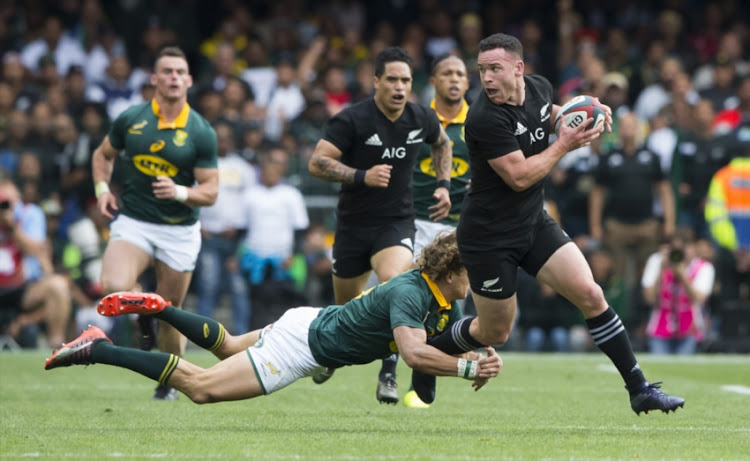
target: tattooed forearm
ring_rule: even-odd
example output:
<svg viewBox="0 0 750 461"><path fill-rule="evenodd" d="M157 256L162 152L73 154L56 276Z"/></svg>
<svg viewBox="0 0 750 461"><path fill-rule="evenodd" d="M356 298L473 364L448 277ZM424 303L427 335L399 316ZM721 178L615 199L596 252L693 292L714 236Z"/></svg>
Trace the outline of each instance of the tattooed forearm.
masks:
<svg viewBox="0 0 750 461"><path fill-rule="evenodd" d="M435 171L437 180L450 180L452 164L452 153L451 140L441 128L441 133L436 143L431 145L431 155L433 167Z"/></svg>
<svg viewBox="0 0 750 461"><path fill-rule="evenodd" d="M352 184L354 181L354 177L356 169L349 167L338 161L329 157L317 155L311 159L311 164L312 168L310 168L311 174L322 179L333 182L338 182L348 184Z"/></svg>

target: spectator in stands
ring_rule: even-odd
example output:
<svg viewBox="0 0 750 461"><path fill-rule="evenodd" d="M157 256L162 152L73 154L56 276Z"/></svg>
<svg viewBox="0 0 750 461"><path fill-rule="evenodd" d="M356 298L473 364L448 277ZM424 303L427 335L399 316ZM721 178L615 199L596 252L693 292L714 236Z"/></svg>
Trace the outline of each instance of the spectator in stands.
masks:
<svg viewBox="0 0 750 461"><path fill-rule="evenodd" d="M201 71L198 77L197 89L212 89L219 92L223 91L229 78L235 75L235 69L236 51L231 42L221 42L215 45L214 53L209 63Z"/></svg>
<svg viewBox="0 0 750 461"><path fill-rule="evenodd" d="M273 149L262 157L261 164L260 183L246 191L241 207L241 213L248 231L241 252L241 268L248 276L253 297L272 286L277 288L276 298L281 298L290 292L278 290L279 286L276 282L292 281L290 270L294 255L302 253L305 233L309 225L309 219L302 194L294 187L283 182L288 163L288 154L280 149ZM282 304L289 300L277 299ZM257 310L253 314L265 315Z"/></svg>
<svg viewBox="0 0 750 461"><path fill-rule="evenodd" d="M750 75L750 65L744 57L744 49L742 41L737 31L729 29L725 31L721 37L717 50L710 56L715 57L720 56L725 59L734 63L735 69L735 74L739 77L744 77ZM714 82L714 68L716 61L712 60L697 69L693 72L693 81L695 86L698 90L702 90L711 86Z"/></svg>
<svg viewBox="0 0 750 461"><path fill-rule="evenodd" d="M335 304L332 280L332 235L322 223L312 223L306 234L303 249L307 267L306 291L312 306Z"/></svg>
<svg viewBox="0 0 750 461"><path fill-rule="evenodd" d="M306 103L296 77L297 73L294 62L287 58L283 58L276 66L276 84L272 91L266 110L265 127L265 137L271 141L278 141L286 128L287 124L301 114L305 107Z"/></svg>
<svg viewBox="0 0 750 461"><path fill-rule="evenodd" d="M223 98L220 92L212 89L206 89L199 94L197 100L197 106L198 110L207 121L212 124L218 121L221 117L223 105Z"/></svg>
<svg viewBox="0 0 750 461"><path fill-rule="evenodd" d="M326 70L324 77L325 101L327 111L330 116L334 116L343 109L347 107L352 101L352 96L347 87L347 79L343 69L339 67L332 67Z"/></svg>
<svg viewBox="0 0 750 461"><path fill-rule="evenodd" d="M736 68L735 64L729 57L721 55L716 55L713 67L713 83L700 91L700 97L710 100L712 104L714 111L718 112L727 109L731 109L736 103Z"/></svg>
<svg viewBox="0 0 750 461"><path fill-rule="evenodd" d="M265 45L260 37L251 35L248 39L247 45L244 51L244 58L247 63L247 68L241 72L240 77L249 84L255 97L255 102L259 108L264 108L267 106L276 83L276 71L268 58Z"/></svg>
<svg viewBox="0 0 750 461"><path fill-rule="evenodd" d="M646 86L640 93L634 105L634 110L639 119L648 121L657 114L659 110L671 101L671 97L672 85L677 74L683 72L683 67L680 61L674 57L667 57L661 63L659 67L659 77L658 81Z"/></svg>
<svg viewBox="0 0 750 461"><path fill-rule="evenodd" d="M570 341L569 330L573 323L577 309L571 304L547 285L539 282L519 268L518 279L518 325L524 332L524 350L528 352L540 352L544 351L567 352L570 348Z"/></svg>
<svg viewBox="0 0 750 461"><path fill-rule="evenodd" d="M52 118L53 114L50 104L44 101L40 101L33 106L30 113L30 128L29 137L27 141L27 147L34 151L44 159L48 158L51 159L56 151L56 147L52 135Z"/></svg>
<svg viewBox="0 0 750 461"><path fill-rule="evenodd" d="M90 177L88 173L81 170L73 172L71 167L75 158L79 156L85 158L90 155L90 152L78 152L78 143L79 133L71 117L65 114L58 114L52 120L53 138L58 149L54 157L54 168L43 166L42 182L40 186L42 195L46 198L51 193L59 190L63 195L63 200L71 198L77 202L78 198L73 191ZM78 161L85 164L85 160ZM91 184L89 180L87 187Z"/></svg>
<svg viewBox="0 0 750 461"><path fill-rule="evenodd" d="M21 60L24 66L35 76L41 72L40 63L45 54L53 58L58 75L62 77L67 74L70 67L74 65L84 66L86 62L86 53L78 42L65 31L61 18L53 14L49 14L45 18L41 37L27 44L21 51Z"/></svg>
<svg viewBox="0 0 750 461"><path fill-rule="evenodd" d="M704 315L705 303L712 291L715 273L713 264L697 256L691 229L678 229L669 244L663 245L659 251L650 256L641 280L645 299L653 309L648 325L649 351L655 354L693 354L697 352L698 345L705 337L705 323Z"/></svg>
<svg viewBox="0 0 750 461"><path fill-rule="evenodd" d="M201 208L200 213L202 244L198 258L197 277L197 314L211 316L223 293L227 293L231 297L232 317L232 325L230 329L235 335L248 331L250 324L251 309L246 280L240 275L237 259L237 250L247 228L246 216L237 210L250 188L256 184L256 173L248 163L236 153L234 135L231 125L225 122L214 123L218 146L219 194L213 206ZM224 284L228 290L222 291Z"/></svg>
<svg viewBox="0 0 750 461"><path fill-rule="evenodd" d="M712 124L713 130L718 134L723 134L735 129L744 121L750 120L750 74L746 74L738 84L737 95L737 107L720 111L716 116Z"/></svg>
<svg viewBox="0 0 750 461"><path fill-rule="evenodd" d="M373 87L372 82L374 75L374 63L371 61L362 61L357 67L355 73L355 78L353 83L352 98L352 102L358 102L371 97L373 92Z"/></svg>
<svg viewBox="0 0 750 461"><path fill-rule="evenodd" d="M612 110L612 132L603 132L599 139L600 147L601 152L608 152L614 148L618 140L617 135L619 124L619 118L623 114L631 111L628 94L629 90L629 85L627 77L623 74L619 72L609 72L602 77L601 82L601 92L600 99L602 103L609 106Z"/></svg>
<svg viewBox="0 0 750 461"><path fill-rule="evenodd" d="M674 205L671 185L663 173L657 156L643 146L638 130L638 119L635 114L629 113L620 118L620 146L600 159L596 174L596 185L591 194L589 205L590 236L604 243L613 253L617 276L626 276L626 266L628 255L634 255L635 274L627 278L629 287L633 287L649 255L655 251L663 235L670 238L674 230ZM656 196L660 197L664 210L663 226L653 213L653 203Z"/></svg>
<svg viewBox="0 0 750 461"><path fill-rule="evenodd" d="M20 153L28 147L29 143L30 124L28 115L24 111L18 110L13 110L8 117L6 132L4 141L0 146L0 166L7 175L12 175L16 170Z"/></svg>
<svg viewBox="0 0 750 461"><path fill-rule="evenodd" d="M3 256L0 262L0 306L4 309L15 310L16 316L7 328L9 334L16 337L23 328L41 322L45 323L48 345L59 345L66 339L65 334L71 310L70 292L65 277L52 272L51 264L47 256L45 243L46 237L45 217L38 205L22 203L19 191L10 180L1 180L0 185L0 252Z"/></svg>
<svg viewBox="0 0 750 461"><path fill-rule="evenodd" d="M97 84L92 87L89 96L93 101L106 104L108 117L112 120L116 119L119 114L134 103L133 98L136 91L131 85L130 79L132 70L129 59L124 55L112 57L106 72L106 77Z"/></svg>
<svg viewBox="0 0 750 461"><path fill-rule="evenodd" d="M37 102L40 96L40 91L27 76L27 71L23 65L19 53L12 51L8 51L2 58L2 79L12 87L15 98L13 102L13 108L25 111L29 110L33 104Z"/></svg>
<svg viewBox="0 0 750 461"><path fill-rule="evenodd" d="M242 120L242 114L245 102L254 98L248 85L242 80L234 76L229 76L226 80L224 87L221 93L223 102L221 115L221 119L232 122L233 130Z"/></svg>
<svg viewBox="0 0 750 461"><path fill-rule="evenodd" d="M705 203L709 185L714 174L731 160L732 152L727 136L716 136L713 131L712 124L714 117L714 111L711 101L702 98L692 110L693 114L693 125L690 130L682 131L674 154L680 158L674 161L679 162L681 167L677 197L679 204L678 223L693 230L694 234L697 238L709 237L708 230L704 216Z"/></svg>
<svg viewBox="0 0 750 461"><path fill-rule="evenodd" d="M705 210L705 216L711 235L719 246L719 252L717 262L717 279L722 283L722 301L725 302L750 298L750 219L746 211L750 206L750 135L750 123L746 122L731 133L735 140L739 156L731 160L729 164L716 172L711 180Z"/></svg>

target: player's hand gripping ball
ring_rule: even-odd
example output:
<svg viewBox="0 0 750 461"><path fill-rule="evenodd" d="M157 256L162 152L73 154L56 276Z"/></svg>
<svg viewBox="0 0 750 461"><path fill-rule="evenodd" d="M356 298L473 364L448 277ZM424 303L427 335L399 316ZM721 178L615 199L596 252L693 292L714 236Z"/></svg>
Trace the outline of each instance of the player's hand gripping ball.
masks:
<svg viewBox="0 0 750 461"><path fill-rule="evenodd" d="M602 107L596 99L586 95L580 95L571 99L560 108L555 120L555 133L558 133L563 119L568 127L576 127L583 123L589 118L593 118L593 121L586 129L603 126L606 119L606 115Z"/></svg>

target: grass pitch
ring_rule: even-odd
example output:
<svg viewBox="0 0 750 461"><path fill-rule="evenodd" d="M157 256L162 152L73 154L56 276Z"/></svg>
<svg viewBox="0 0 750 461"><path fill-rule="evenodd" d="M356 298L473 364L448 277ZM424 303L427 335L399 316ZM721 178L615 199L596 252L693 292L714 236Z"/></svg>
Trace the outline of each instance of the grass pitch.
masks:
<svg viewBox="0 0 750 461"><path fill-rule="evenodd" d="M43 352L0 353L0 460L34 458L76 460L126 459L209 460L261 459L300 460L393 460L398 459L461 460L597 460L601 459L676 460L750 460L750 357L713 355L662 358L639 354L640 362L649 380L664 380L664 391L685 397L685 408L666 415L660 412L638 417L632 412L620 377L604 354L570 355L536 355L501 352L505 365L502 375L475 394L467 381L456 378L439 378L436 402L427 411L381 405L374 399L378 364L341 369L321 387L307 378L271 396L246 401L197 406L183 396L176 402L151 402L154 383L134 372L102 365L43 371ZM207 353L189 351L186 358L206 367L216 361ZM401 363L399 367L400 394L408 390L410 371Z"/></svg>

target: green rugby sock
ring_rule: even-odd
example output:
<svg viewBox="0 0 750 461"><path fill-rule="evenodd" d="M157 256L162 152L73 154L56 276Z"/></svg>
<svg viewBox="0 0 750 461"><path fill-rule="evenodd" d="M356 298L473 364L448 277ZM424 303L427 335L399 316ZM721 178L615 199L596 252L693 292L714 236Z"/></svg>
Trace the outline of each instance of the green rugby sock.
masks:
<svg viewBox="0 0 750 461"><path fill-rule="evenodd" d="M153 317L166 322L174 327L189 340L202 348L212 351L216 350L223 342L226 334L225 329L222 324L212 319L171 306L167 306L163 311L152 315Z"/></svg>
<svg viewBox="0 0 750 461"><path fill-rule="evenodd" d="M127 348L116 346L106 341L100 341L92 346L91 356L94 363L107 364L129 369L145 376L162 384L166 384L179 363L179 357L173 354L158 352L148 352L137 349Z"/></svg>

